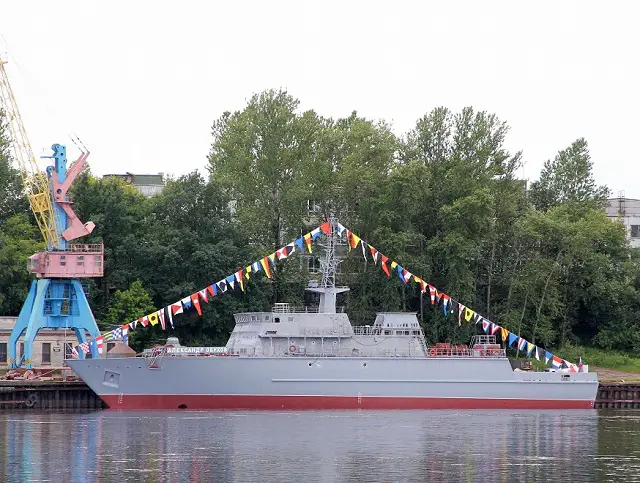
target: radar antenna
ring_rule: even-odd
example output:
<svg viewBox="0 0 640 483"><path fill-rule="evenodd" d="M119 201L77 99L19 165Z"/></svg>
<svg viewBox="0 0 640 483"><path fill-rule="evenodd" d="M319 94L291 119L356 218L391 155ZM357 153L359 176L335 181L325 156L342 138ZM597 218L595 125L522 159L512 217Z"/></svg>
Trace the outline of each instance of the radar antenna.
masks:
<svg viewBox="0 0 640 483"><path fill-rule="evenodd" d="M330 215L329 222L330 231L323 241L319 242L320 246L324 248L324 258L320 260L322 275L322 279L319 287L310 287L306 289L312 292L320 294L320 299L318 311L322 313L336 313L336 297L338 293L342 293L348 291L349 287L336 287L335 280L339 265L342 260L336 255L336 247L338 243L338 224L334 217Z"/></svg>

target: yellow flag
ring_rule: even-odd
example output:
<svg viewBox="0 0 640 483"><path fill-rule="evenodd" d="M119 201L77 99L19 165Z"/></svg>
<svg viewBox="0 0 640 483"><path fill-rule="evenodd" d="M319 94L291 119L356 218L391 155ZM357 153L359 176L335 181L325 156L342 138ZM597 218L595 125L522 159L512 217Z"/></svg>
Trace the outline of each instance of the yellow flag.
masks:
<svg viewBox="0 0 640 483"><path fill-rule="evenodd" d="M467 322L470 322L474 314L474 311L471 309L467 307L465 307L465 312L464 317Z"/></svg>
<svg viewBox="0 0 640 483"><path fill-rule="evenodd" d="M507 329L503 328L500 329L502 338L503 343L507 339L509 332Z"/></svg>
<svg viewBox="0 0 640 483"><path fill-rule="evenodd" d="M154 314L149 314L147 317L150 324L153 325L157 325L158 323L158 317L157 313L152 313Z"/></svg>
<svg viewBox="0 0 640 483"><path fill-rule="evenodd" d="M391 269L395 269L397 267L397 263L394 261L392 261L391 264Z"/></svg>

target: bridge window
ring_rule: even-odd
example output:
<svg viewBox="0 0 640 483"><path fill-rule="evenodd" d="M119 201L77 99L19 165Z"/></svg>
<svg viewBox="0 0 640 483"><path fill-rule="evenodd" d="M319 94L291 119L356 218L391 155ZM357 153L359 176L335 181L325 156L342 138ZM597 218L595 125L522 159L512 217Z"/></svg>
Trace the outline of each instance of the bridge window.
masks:
<svg viewBox="0 0 640 483"><path fill-rule="evenodd" d="M51 364L51 343L42 343L42 347L41 360L42 364Z"/></svg>
<svg viewBox="0 0 640 483"><path fill-rule="evenodd" d="M280 322L280 318L279 317L275 317L274 320L275 323L279 323Z"/></svg>
<svg viewBox="0 0 640 483"><path fill-rule="evenodd" d="M384 333L384 335L391 335L391 331L389 330L385 330Z"/></svg>
<svg viewBox="0 0 640 483"><path fill-rule="evenodd" d="M0 343L0 364L6 364L7 362L7 343Z"/></svg>

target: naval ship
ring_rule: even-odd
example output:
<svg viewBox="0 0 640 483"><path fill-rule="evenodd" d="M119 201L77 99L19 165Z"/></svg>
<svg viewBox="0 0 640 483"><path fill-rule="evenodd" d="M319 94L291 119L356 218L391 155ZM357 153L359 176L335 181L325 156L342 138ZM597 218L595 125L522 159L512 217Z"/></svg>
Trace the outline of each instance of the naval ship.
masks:
<svg viewBox="0 0 640 483"><path fill-rule="evenodd" d="M325 240L321 282L309 283L307 290L320 296L318 306L298 308L280 302L267 312L235 313L235 326L225 347L185 347L175 338L169 338L165 345L146 350L141 356L67 360L69 365L111 409L200 410L227 409L298 410L331 409L592 409L598 388L597 373L541 372L515 370L494 335L475 335L468 346L428 345L415 312L385 312L377 314L371 325L353 326L347 314L337 305L337 296L350 289L336 285L337 268L340 261L336 254L337 237L333 228Z"/></svg>

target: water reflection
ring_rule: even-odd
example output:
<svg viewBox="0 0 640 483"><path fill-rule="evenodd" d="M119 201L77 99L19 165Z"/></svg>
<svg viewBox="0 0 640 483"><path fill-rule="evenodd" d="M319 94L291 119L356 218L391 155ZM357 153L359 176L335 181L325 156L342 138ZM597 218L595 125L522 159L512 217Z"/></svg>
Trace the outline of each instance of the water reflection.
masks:
<svg viewBox="0 0 640 483"><path fill-rule="evenodd" d="M0 480L5 481L126 482L130 481L155 482L347 481L360 482L383 481L605 481L612 478L640 482L640 415L589 411L557 412L457 411L334 411L330 412L220 412L118 413L114 412L76 413L34 413L0 414L0 453L4 462L0 469Z"/></svg>

